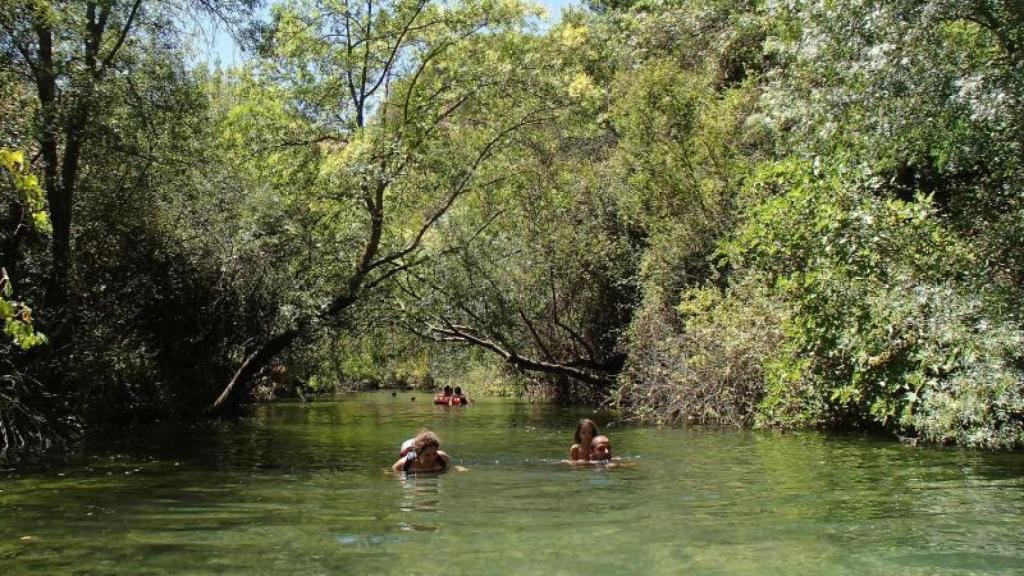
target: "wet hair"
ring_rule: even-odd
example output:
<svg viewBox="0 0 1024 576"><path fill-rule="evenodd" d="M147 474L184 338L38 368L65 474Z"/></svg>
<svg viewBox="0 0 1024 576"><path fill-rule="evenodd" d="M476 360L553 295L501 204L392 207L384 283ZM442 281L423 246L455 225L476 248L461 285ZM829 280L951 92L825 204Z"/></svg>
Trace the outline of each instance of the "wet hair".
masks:
<svg viewBox="0 0 1024 576"><path fill-rule="evenodd" d="M582 442L581 437L581 431L584 426L589 426L593 431L593 437L599 436L599 430L597 424L593 420L589 419L582 419L577 426L574 437L576 443L579 444Z"/></svg>
<svg viewBox="0 0 1024 576"><path fill-rule="evenodd" d="M424 449L431 446L439 449L439 437L433 432L428 430L424 430L415 437L413 446L415 451L418 453Z"/></svg>
<svg viewBox="0 0 1024 576"><path fill-rule="evenodd" d="M452 393L452 388L450 385L446 385L443 387L443 391L445 395L451 395Z"/></svg>
<svg viewBox="0 0 1024 576"><path fill-rule="evenodd" d="M454 393L457 395L458 395L462 394L462 390L460 386L456 386L454 389Z"/></svg>

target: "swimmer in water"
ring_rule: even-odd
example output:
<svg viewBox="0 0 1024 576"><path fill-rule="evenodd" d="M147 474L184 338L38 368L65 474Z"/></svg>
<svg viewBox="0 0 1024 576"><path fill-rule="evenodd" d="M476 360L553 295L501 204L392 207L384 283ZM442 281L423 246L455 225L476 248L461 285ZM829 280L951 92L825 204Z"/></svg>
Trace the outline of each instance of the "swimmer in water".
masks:
<svg viewBox="0 0 1024 576"><path fill-rule="evenodd" d="M589 461L591 458L591 444L593 440L599 433L598 428L595 422L589 419L584 419L579 422L574 435L575 444L570 448L569 461Z"/></svg>
<svg viewBox="0 0 1024 576"><path fill-rule="evenodd" d="M439 449L439 440L436 434L430 431L423 431L414 438L407 451L403 445L404 455L392 465L392 470L396 472L416 473L421 472L441 472L447 469L451 463L448 455Z"/></svg>
<svg viewBox="0 0 1024 576"><path fill-rule="evenodd" d="M397 473L420 473L443 472L452 467L449 455L439 449L439 439L435 433L425 430L417 435L412 441L411 446L403 445L403 456L393 464L392 470ZM463 466L453 466L456 471L467 471Z"/></svg>
<svg viewBox="0 0 1024 576"><path fill-rule="evenodd" d="M607 436L599 435L593 438L591 443L590 456L590 461L608 461L612 459L612 449L610 440Z"/></svg>

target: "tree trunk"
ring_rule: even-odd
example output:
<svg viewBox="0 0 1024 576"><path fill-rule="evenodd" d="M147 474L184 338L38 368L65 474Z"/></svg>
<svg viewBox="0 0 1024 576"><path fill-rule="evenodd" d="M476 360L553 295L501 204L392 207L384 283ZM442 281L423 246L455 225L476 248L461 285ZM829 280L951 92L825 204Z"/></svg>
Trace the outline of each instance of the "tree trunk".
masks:
<svg viewBox="0 0 1024 576"><path fill-rule="evenodd" d="M79 103L72 113L65 130L66 140L59 185L53 187L53 193L48 197L53 231L52 246L51 296L50 301L56 311L64 309L70 303L70 285L72 261L72 245L71 241L74 195L77 184L83 138L88 117L88 103Z"/></svg>
<svg viewBox="0 0 1024 576"><path fill-rule="evenodd" d="M306 331L311 324L337 316L343 312L357 300L353 295L347 294L337 298L311 321L299 322L295 327L274 336L247 357L220 395L206 410L208 415L217 416L235 413L251 389L254 376L273 359L287 348ZM350 289L358 291L364 275L356 275L349 283Z"/></svg>
<svg viewBox="0 0 1024 576"><path fill-rule="evenodd" d="M53 260L46 298L55 311L62 311L67 301L67 279L70 261L70 199L65 188L65 180L60 173L60 160L58 140L59 124L56 75L53 59L53 34L49 24L39 20L35 25L39 46L35 77L40 104L40 115L41 123L39 140L44 166L44 182L53 230L51 249Z"/></svg>
<svg viewBox="0 0 1024 576"><path fill-rule="evenodd" d="M212 416L218 416L235 413L249 391L253 377L269 362L292 343L302 332L302 326L297 326L276 335L263 344L248 356L236 372L232 379L212 405L207 408L207 413Z"/></svg>

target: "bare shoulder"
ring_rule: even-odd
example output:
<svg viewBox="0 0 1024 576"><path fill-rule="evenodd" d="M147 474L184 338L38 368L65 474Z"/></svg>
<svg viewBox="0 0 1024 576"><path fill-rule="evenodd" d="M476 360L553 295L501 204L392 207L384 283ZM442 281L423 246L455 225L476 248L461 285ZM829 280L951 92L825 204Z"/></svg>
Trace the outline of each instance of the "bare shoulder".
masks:
<svg viewBox="0 0 1024 576"><path fill-rule="evenodd" d="M469 470L463 466L457 465L452 465L452 461L450 456L446 453L439 450L438 455L445 463L445 467L451 467L451 469L457 472L465 472Z"/></svg>
<svg viewBox="0 0 1024 576"><path fill-rule="evenodd" d="M570 460L580 460L582 455L582 447L578 444L573 444L570 450L569 457Z"/></svg>

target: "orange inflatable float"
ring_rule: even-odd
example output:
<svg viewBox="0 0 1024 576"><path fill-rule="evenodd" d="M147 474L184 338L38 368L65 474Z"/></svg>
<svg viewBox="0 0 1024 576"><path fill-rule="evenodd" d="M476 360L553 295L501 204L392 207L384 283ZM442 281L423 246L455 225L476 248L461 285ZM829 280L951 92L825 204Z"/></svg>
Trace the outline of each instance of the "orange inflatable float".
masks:
<svg viewBox="0 0 1024 576"><path fill-rule="evenodd" d="M455 406L459 406L463 404L462 399L457 396L446 396L442 394L438 394L434 396L434 404L443 405Z"/></svg>

